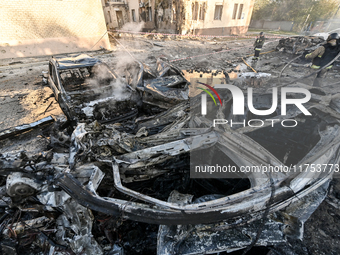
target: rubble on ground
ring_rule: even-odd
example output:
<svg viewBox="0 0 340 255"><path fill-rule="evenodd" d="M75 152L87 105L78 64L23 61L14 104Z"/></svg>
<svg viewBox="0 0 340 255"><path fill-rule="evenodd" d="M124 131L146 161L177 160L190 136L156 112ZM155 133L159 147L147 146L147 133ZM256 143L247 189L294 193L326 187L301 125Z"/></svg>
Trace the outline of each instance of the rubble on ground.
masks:
<svg viewBox="0 0 340 255"><path fill-rule="evenodd" d="M307 118L293 108L288 108L288 117L304 124L291 132L277 125L274 130L267 125L256 128L214 128L211 119L215 117L231 119L232 99L230 94L218 89L227 99L223 107L210 111L208 116L202 116L199 111L200 95L191 96L189 92L190 83L180 69L159 58L155 70L137 61L130 63L114 73L108 66L104 74L95 69L104 64L85 56L79 56L52 60L60 70L60 80L56 79L58 86L52 84L53 74L49 78L49 83L67 119L46 118L30 124L9 129L0 133L0 142L5 150L0 151L1 194L0 209L1 251L6 254L193 254L231 252L250 247L255 239L257 246L271 247L279 252L286 244L286 239L301 240L304 234L304 224L324 199L333 174L332 168L324 172L304 172L292 175L276 173L260 178L255 174L243 175L233 179L190 179L190 154L203 155L210 149L217 151L238 169L242 165L274 165L335 164L339 162L339 94L331 97L319 90L306 86L313 95L306 108L313 113L313 118ZM259 87L273 77L267 73L252 73L232 67L229 72L211 71L206 73L227 83L232 82L239 85ZM267 109L271 107L271 93L264 90L255 96L255 108ZM245 105L245 119L254 118ZM269 118L281 120L280 112L276 112ZM301 51L294 46L287 46L293 53Z"/></svg>

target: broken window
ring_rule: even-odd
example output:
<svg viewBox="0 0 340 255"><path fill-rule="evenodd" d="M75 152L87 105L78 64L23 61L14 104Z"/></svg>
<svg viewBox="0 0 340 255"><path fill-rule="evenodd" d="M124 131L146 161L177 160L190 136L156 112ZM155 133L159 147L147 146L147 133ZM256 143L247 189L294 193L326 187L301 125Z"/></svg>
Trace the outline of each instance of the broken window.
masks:
<svg viewBox="0 0 340 255"><path fill-rule="evenodd" d="M238 6L238 4L234 4L233 14L232 19L236 19L237 12Z"/></svg>
<svg viewBox="0 0 340 255"><path fill-rule="evenodd" d="M151 7L147 7L148 19L147 18L148 21L152 21L152 8Z"/></svg>
<svg viewBox="0 0 340 255"><path fill-rule="evenodd" d="M198 16L198 9L199 7L198 2L196 2L192 4L192 20L197 20Z"/></svg>
<svg viewBox="0 0 340 255"><path fill-rule="evenodd" d="M61 82L67 92L77 91L90 89L97 88L110 85L113 79L113 77L108 68L104 65L99 64L92 67L88 67L68 69L60 71L60 76Z"/></svg>
<svg viewBox="0 0 340 255"><path fill-rule="evenodd" d="M204 3L200 5L199 18L200 20L204 20L206 5L206 3Z"/></svg>
<svg viewBox="0 0 340 255"><path fill-rule="evenodd" d="M240 4L238 15L238 19L241 19L242 15L243 8L243 4Z"/></svg>
<svg viewBox="0 0 340 255"><path fill-rule="evenodd" d="M133 9L131 10L132 20L134 22L136 22L135 9Z"/></svg>
<svg viewBox="0 0 340 255"><path fill-rule="evenodd" d="M144 22L151 21L152 21L152 8L150 7L146 7L146 9L140 12L140 17Z"/></svg>
<svg viewBox="0 0 340 255"><path fill-rule="evenodd" d="M146 8L139 8L139 22L144 21L145 22L146 21L146 17L147 15L145 9Z"/></svg>
<svg viewBox="0 0 340 255"><path fill-rule="evenodd" d="M215 8L214 20L221 20L223 7L222 5L216 5Z"/></svg>

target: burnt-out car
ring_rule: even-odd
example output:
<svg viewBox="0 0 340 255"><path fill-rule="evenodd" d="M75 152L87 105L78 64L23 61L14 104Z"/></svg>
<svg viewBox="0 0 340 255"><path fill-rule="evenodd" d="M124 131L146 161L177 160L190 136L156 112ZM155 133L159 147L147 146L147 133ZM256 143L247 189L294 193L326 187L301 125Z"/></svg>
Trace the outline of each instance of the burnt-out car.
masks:
<svg viewBox="0 0 340 255"><path fill-rule="evenodd" d="M75 123L82 122L90 122L96 120L101 123L110 123L119 122L138 116L138 108L140 108L144 102L143 111L153 114L161 112L180 103L188 100L188 81L184 78L183 74L179 69L160 59L157 60L156 70L153 70L145 64L138 61L133 60L117 64L114 72L109 66L98 59L89 56L85 54L75 54L68 57L52 57L49 63L49 69L48 82L61 108L70 121Z"/></svg>
<svg viewBox="0 0 340 255"><path fill-rule="evenodd" d="M214 127L214 118L230 120L234 102L231 93L227 90L215 87L224 100L220 107L208 102L206 116L201 115L201 95L199 94L156 115L148 116L141 111L134 120L137 132L131 131L131 121L123 121L114 124L79 123L70 135L64 123L55 122L43 134L51 139L41 139L40 130L36 129L22 136L13 136L0 150L0 174L6 178L6 186L0 187L4 198L0 204L9 209L19 207L17 215L7 210L3 215L4 236L10 241L16 235L23 240L31 234L43 241L33 243L26 254L38 254L33 249L49 249L51 255L56 249L75 254L116 254L124 249L126 254L189 255L236 251L255 245L272 247L290 247L286 240L291 239L295 241L303 238L304 224L325 198L332 176L339 173L340 143L340 94L330 97L310 88L311 100L303 106L313 115L305 115L293 105L287 106L287 115L281 115L280 105L267 119L252 113L248 105L244 104L244 114L234 118L236 126L223 124ZM209 172L208 178L191 178L192 167L202 165L228 166L236 170L235 176L212 178ZM271 108L273 94L267 91L253 94L253 107L258 110ZM284 127L281 122L289 120L299 122L296 128ZM248 123L263 122L263 125L241 126L242 118ZM265 166L271 167L272 171L257 171ZM4 244L9 249L17 244ZM22 213L22 220L18 221L16 217ZM5 221L6 216L14 221ZM118 233L116 238L109 233ZM40 124L32 123L31 128ZM15 132L23 127L16 127Z"/></svg>
<svg viewBox="0 0 340 255"><path fill-rule="evenodd" d="M157 59L155 70L152 69L147 65L138 61L133 61L123 65L119 65L116 71L119 76L124 77L126 83L138 90L145 108L154 113L166 110L178 104L189 100L188 91L189 83L184 76L183 72L179 69L163 59Z"/></svg>
<svg viewBox="0 0 340 255"><path fill-rule="evenodd" d="M110 69L108 65L97 59L85 54L74 54L68 57L52 57L49 62L49 69L48 82L61 108L69 120L76 122L88 121L92 121L96 120L102 123L113 122L128 118L137 114L137 109L133 99L131 101L131 88Z"/></svg>
<svg viewBox="0 0 340 255"><path fill-rule="evenodd" d="M158 59L156 65L156 73L157 77L153 79L144 78L142 86L137 86L137 89L142 92L143 103L150 105L156 105L163 109L168 109L176 105L189 99L188 92L188 82L185 78L181 70L165 61L161 59Z"/></svg>
<svg viewBox="0 0 340 255"><path fill-rule="evenodd" d="M276 49L285 52L292 54L299 54L305 52L311 52L314 50L323 43L326 41L321 37L319 36L294 36L292 37L284 38L280 39L279 43L276 47Z"/></svg>

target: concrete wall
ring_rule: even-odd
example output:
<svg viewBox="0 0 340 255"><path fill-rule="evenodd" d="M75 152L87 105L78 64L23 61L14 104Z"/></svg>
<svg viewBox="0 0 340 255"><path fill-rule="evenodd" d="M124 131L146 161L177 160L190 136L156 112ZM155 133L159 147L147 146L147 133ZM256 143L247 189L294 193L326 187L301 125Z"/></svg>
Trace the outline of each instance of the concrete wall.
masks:
<svg viewBox="0 0 340 255"><path fill-rule="evenodd" d="M252 12L254 4L254 0L231 0L227 1L215 0L188 0L183 2L185 11L185 20L181 27L182 34L192 33L199 34L224 35L234 33L238 34L247 32L248 26L250 22ZM204 17L204 20L197 19L193 19L193 14L192 7L197 1L199 5L206 3L206 9ZM222 13L220 21L215 19L215 11L216 5L222 6ZM236 17L237 18L233 19L234 5L238 4L237 8ZM240 13L240 5L243 4L242 10Z"/></svg>
<svg viewBox="0 0 340 255"><path fill-rule="evenodd" d="M139 0L140 5L137 11L137 15L139 16L138 21L143 22L144 22L143 32L144 31L149 31L155 29L155 0ZM146 12L148 12L148 16L151 17L151 22L149 19L145 20L144 17L146 16L144 16ZM151 8L151 13L149 13L147 8ZM135 1L139 1L137 0L129 0L129 2Z"/></svg>
<svg viewBox="0 0 340 255"><path fill-rule="evenodd" d="M180 23L179 19L182 14L179 7L180 6L182 1L174 0L156 0L155 5L155 16L156 14L155 23L156 28L157 26L157 31L164 33L177 33L178 25Z"/></svg>
<svg viewBox="0 0 340 255"><path fill-rule="evenodd" d="M334 29L334 32L340 33L340 19L334 19L326 21L324 27L325 27L325 31L333 31Z"/></svg>
<svg viewBox="0 0 340 255"><path fill-rule="evenodd" d="M293 23L295 22L289 21L274 21L256 20L252 20L250 23L249 27L252 28L259 29L278 30L287 31L291 31L293 27Z"/></svg>
<svg viewBox="0 0 340 255"><path fill-rule="evenodd" d="M47 55L88 50L95 50L102 46L106 48L110 48L109 42L107 33L104 37L106 29L101 2L101 0L29 0L21 0L9 1L1 1L0 12L0 58L28 57L30 56Z"/></svg>

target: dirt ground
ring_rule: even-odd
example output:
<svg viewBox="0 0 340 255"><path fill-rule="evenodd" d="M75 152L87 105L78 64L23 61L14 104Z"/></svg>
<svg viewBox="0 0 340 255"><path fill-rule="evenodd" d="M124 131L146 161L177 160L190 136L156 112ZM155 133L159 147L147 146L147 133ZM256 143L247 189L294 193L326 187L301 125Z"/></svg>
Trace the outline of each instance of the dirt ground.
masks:
<svg viewBox="0 0 340 255"><path fill-rule="evenodd" d="M167 37L141 36L124 36L119 39L120 45L112 39L112 52L101 51L89 53L105 62L114 69L117 63L131 57L125 50L129 51L132 56L138 60L152 66L156 64L156 59L160 57L166 58L189 76L192 70L195 70L197 75L213 70L233 72L240 70L252 71L244 64L241 57L258 71L272 74L271 84L259 84L265 87L277 86L279 82L277 78L284 65L295 56L276 51L272 52L277 44L279 39L267 40L262 52L271 52L261 56L260 60L254 65L249 55L253 54L253 39L244 39L240 40L232 39L205 38L195 39L175 39ZM42 72L48 72L48 56L33 58L0 60L0 130L35 121L51 115L60 118L63 114L50 89L42 80ZM331 199L327 198L305 224L304 241L290 244L293 249L299 254L327 255L340 253L340 214L339 207L334 203L334 199L340 199L340 183L337 179L332 184ZM293 80L294 78L301 77L310 72L308 67L290 65L285 69L281 83ZM338 82L338 71L335 67L328 75L325 84L332 84ZM328 85L323 88L327 94L334 94L340 92L339 85ZM309 78L300 82L307 84L311 83L313 79ZM274 254L280 254L274 251L270 251Z"/></svg>

